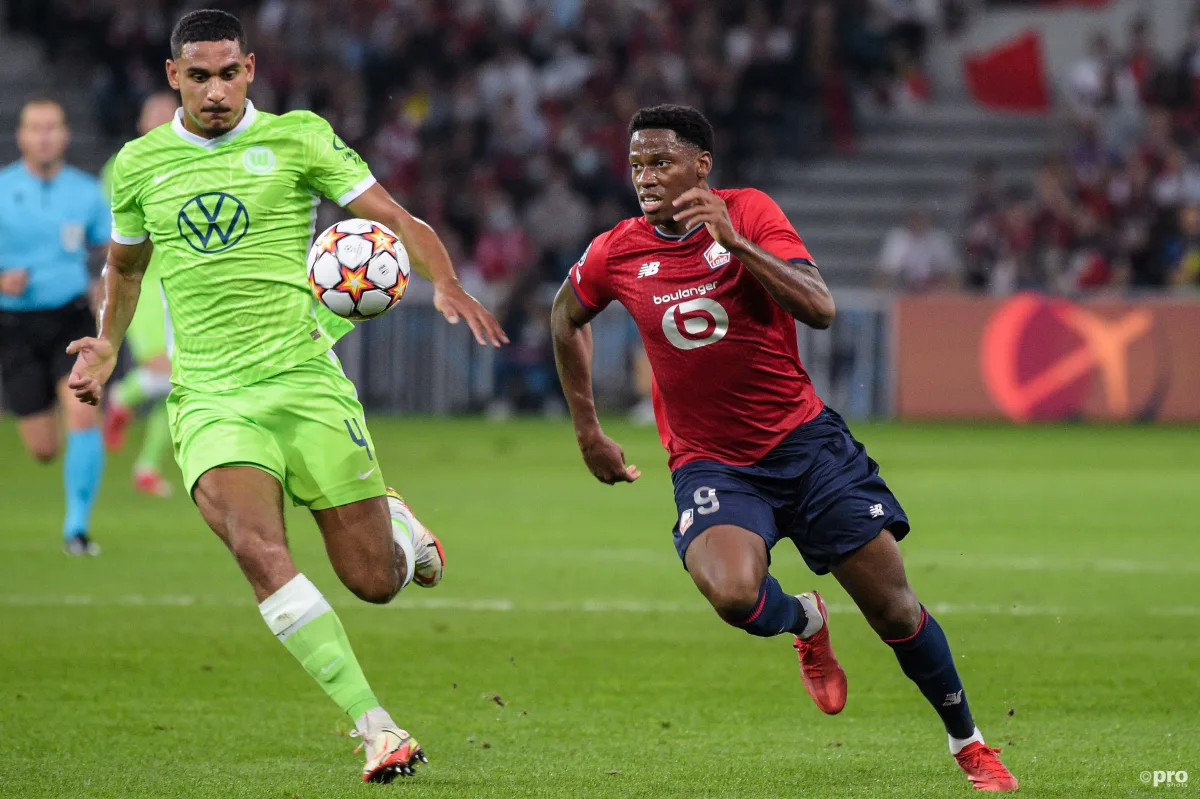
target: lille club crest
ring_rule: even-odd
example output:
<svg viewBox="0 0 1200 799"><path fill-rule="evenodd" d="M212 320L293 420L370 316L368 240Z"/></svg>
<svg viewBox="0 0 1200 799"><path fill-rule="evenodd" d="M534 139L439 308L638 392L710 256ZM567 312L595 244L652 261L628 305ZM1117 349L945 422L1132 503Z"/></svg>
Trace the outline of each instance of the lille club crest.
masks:
<svg viewBox="0 0 1200 799"><path fill-rule="evenodd" d="M681 513L679 528L680 535L685 534L692 525L694 520L693 509L687 509Z"/></svg>
<svg viewBox="0 0 1200 799"><path fill-rule="evenodd" d="M704 253L704 258L713 271L727 264L731 260L731 256L728 250L718 243L714 241Z"/></svg>

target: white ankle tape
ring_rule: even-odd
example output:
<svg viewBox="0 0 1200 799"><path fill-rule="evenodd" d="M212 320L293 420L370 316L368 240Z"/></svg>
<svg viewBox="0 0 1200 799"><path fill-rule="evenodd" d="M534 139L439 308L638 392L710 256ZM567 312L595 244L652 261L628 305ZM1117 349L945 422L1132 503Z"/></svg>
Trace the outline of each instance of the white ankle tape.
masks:
<svg viewBox="0 0 1200 799"><path fill-rule="evenodd" d="M983 743L984 739L977 726L971 736L965 739L957 739L952 736L948 736L949 740L949 747L952 755L956 755L960 752L968 745L975 742Z"/></svg>
<svg viewBox="0 0 1200 799"><path fill-rule="evenodd" d="M411 581L415 572L415 555L411 539L410 526L415 524L416 520L409 516L404 516L404 526L397 524L396 518L392 518L392 527L394 540L404 554L406 566L406 574L402 583L401 589L407 586Z"/></svg>
<svg viewBox="0 0 1200 799"><path fill-rule="evenodd" d="M309 622L331 610L331 606L312 582L302 574L299 574L258 605L261 615L273 633L282 641Z"/></svg>

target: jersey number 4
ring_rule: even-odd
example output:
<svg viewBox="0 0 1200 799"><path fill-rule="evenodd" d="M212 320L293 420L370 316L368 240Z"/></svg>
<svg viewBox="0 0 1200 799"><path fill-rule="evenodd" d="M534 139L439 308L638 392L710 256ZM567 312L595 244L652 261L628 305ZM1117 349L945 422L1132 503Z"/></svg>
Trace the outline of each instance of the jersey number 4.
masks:
<svg viewBox="0 0 1200 799"><path fill-rule="evenodd" d="M670 344L682 350L691 350L709 345L721 340L728 333L729 317L724 308L715 300L708 298L699 298L672 305L666 311L662 320L663 331Z"/></svg>

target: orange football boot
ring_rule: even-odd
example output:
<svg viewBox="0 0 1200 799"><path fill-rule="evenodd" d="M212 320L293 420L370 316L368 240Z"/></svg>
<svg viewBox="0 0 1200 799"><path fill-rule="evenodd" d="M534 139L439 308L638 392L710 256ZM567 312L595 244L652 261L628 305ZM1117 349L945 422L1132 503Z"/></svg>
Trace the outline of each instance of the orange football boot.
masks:
<svg viewBox="0 0 1200 799"><path fill-rule="evenodd" d="M824 623L819 631L806 640L796 636L793 645L798 655L801 674L805 688L820 710L827 714L837 714L844 708L847 700L847 678L835 655L830 642L827 608L819 593L814 591L805 594L819 609Z"/></svg>
<svg viewBox="0 0 1200 799"><path fill-rule="evenodd" d="M992 748L980 741L976 741L963 748L955 757L960 767L967 776L975 790L996 792L1015 791L1018 787L1018 781L998 758L999 748Z"/></svg>

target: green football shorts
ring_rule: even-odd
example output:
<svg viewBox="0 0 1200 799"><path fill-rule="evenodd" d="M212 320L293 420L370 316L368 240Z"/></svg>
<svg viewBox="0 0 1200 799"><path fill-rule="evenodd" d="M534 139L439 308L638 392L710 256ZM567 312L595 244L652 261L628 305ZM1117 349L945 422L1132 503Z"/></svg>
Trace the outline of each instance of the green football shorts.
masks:
<svg viewBox="0 0 1200 799"><path fill-rule="evenodd" d="M126 340L136 363L142 364L159 355L167 353L167 344L165 328L166 321L160 285L157 279L144 277L141 293L132 319L126 334Z"/></svg>
<svg viewBox="0 0 1200 799"><path fill-rule="evenodd" d="M330 351L260 382L227 391L208 393L176 387L166 400L175 452L189 495L203 473L218 466L253 465L276 477L295 504L319 510L384 495L386 490L354 384L345 376L335 355Z"/></svg>

